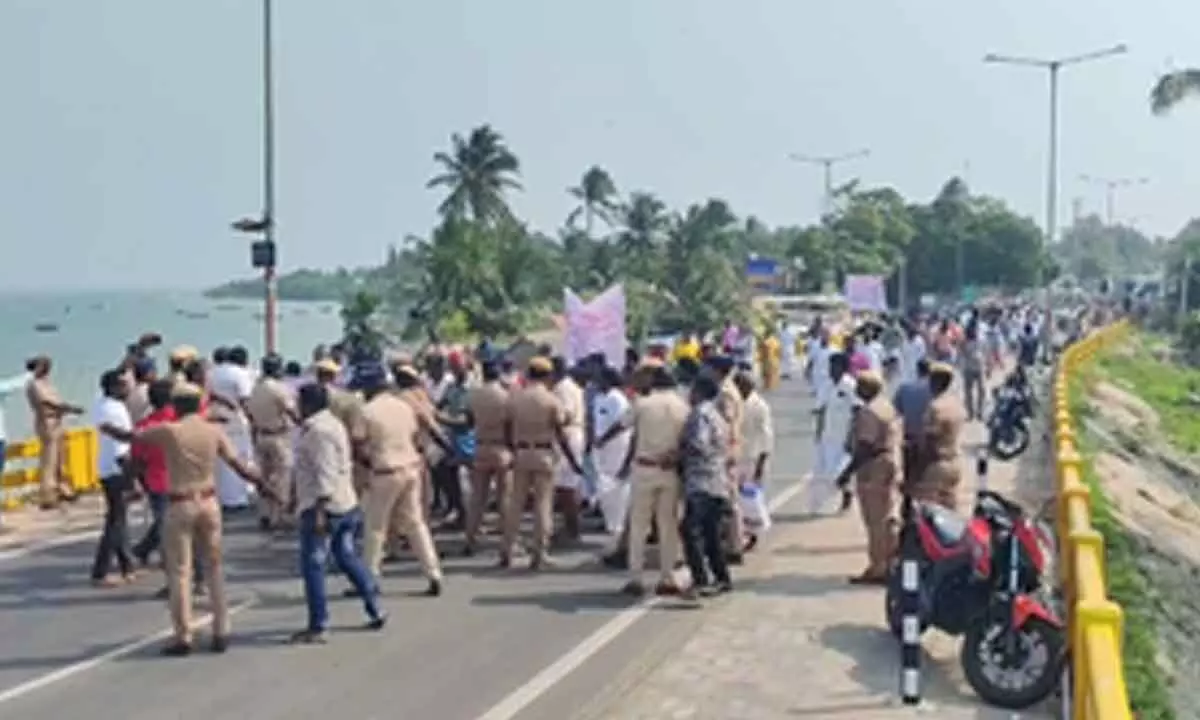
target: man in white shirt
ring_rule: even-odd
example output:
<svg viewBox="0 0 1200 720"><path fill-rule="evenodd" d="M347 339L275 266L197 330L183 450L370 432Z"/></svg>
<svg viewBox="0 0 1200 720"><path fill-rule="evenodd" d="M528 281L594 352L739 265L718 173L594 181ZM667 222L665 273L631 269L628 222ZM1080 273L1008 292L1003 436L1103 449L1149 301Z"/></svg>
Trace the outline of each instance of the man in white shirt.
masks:
<svg viewBox="0 0 1200 720"><path fill-rule="evenodd" d="M308 616L307 628L291 636L294 643L324 643L328 627L329 615L325 588L327 552L332 554L334 563L353 585L356 596L362 599L369 629L378 630L384 628L386 617L378 603L376 583L355 551L353 538L362 530L363 518L353 486L352 460L349 435L343 423L329 411L328 389L314 382L303 386L298 391L298 408L301 418L294 469L295 490L294 501L299 520L299 552Z"/></svg>
<svg viewBox="0 0 1200 720"><path fill-rule="evenodd" d="M238 346L231 349L217 348L213 354L214 367L208 378L210 396L209 419L221 425L242 460L249 461L253 454L252 439L244 405L253 391L255 379L249 368L249 357L246 348ZM218 496L222 508L227 511L236 511L248 508L250 499L249 486L234 470L222 461L218 469Z"/></svg>
<svg viewBox="0 0 1200 720"><path fill-rule="evenodd" d="M790 380L796 368L796 354L797 332L790 320L784 319L780 326L779 340L781 344L781 378Z"/></svg>
<svg viewBox="0 0 1200 720"><path fill-rule="evenodd" d="M916 380L918 376L917 369L918 362L927 357L927 348L925 340L916 325L910 322L905 326L906 338L900 348L899 363L900 380L902 383Z"/></svg>
<svg viewBox="0 0 1200 720"><path fill-rule="evenodd" d="M829 359L832 352L829 342L830 338L828 330L822 327L817 332L808 342L807 353L807 364L806 373L814 396L820 397L830 383L829 368Z"/></svg>
<svg viewBox="0 0 1200 720"><path fill-rule="evenodd" d="M605 523L605 527L612 541L611 549L617 546L625 524L630 501L630 487L628 482L619 477L628 453L632 434L631 428L622 428L603 445L593 447L593 459L596 475L597 498ZM592 422L596 438L606 438L613 427L621 424L630 410L630 402L622 390L620 374L613 368L605 366L599 373L599 387L592 406L593 415Z"/></svg>
<svg viewBox="0 0 1200 720"><path fill-rule="evenodd" d="M10 396L16 392L24 389L32 377L32 373L24 372L0 381L0 477L2 477L5 469L5 455L7 444L7 438L5 420L3 409L3 402ZM0 516L0 534L5 530ZM3 499L0 495L0 508L3 507Z"/></svg>
<svg viewBox="0 0 1200 720"><path fill-rule="evenodd" d="M808 511L813 514L820 514L837 493L836 482L850 458L847 446L853 415L860 402L857 395L857 384L848 371L848 359L842 352L830 356L829 367L830 382L824 386L817 400L817 433L816 462L808 488Z"/></svg>
<svg viewBox="0 0 1200 720"><path fill-rule="evenodd" d="M130 448L129 443L117 439L114 435L131 433L133 426L125 401L129 389L125 374L119 370L109 370L100 377L102 396L94 406L92 420L98 430L97 469L105 499L106 509L103 529L99 541L91 574L93 584L99 587L112 587L132 581L134 577L134 567L127 536L127 494L131 488L131 478L127 466ZM111 562L115 556L122 577L118 578L110 576Z"/></svg>
<svg viewBox="0 0 1200 720"><path fill-rule="evenodd" d="M773 450L774 444L773 418L770 406L762 395L756 390L753 378L743 372L734 378L744 401L744 408L742 424L742 446L739 461L739 486L752 485L761 491L763 487L767 462ZM744 550L749 552L757 543L757 534L749 531ZM765 523L767 518L747 518L753 523Z"/></svg>

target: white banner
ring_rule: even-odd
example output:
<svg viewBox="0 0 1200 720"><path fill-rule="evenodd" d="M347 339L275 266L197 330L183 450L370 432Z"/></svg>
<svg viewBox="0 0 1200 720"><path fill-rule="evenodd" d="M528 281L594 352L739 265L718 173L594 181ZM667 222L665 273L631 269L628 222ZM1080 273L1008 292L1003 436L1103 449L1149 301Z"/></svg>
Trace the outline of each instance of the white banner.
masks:
<svg viewBox="0 0 1200 720"><path fill-rule="evenodd" d="M887 312L886 290L884 277L879 275L846 275L844 294L849 309L856 312L863 311Z"/></svg>
<svg viewBox="0 0 1200 720"><path fill-rule="evenodd" d="M623 285L615 284L589 302L585 302L570 289L564 289L565 356L568 363L573 364L594 353L602 353L608 365L618 369L623 366L627 346L626 333L626 301Z"/></svg>

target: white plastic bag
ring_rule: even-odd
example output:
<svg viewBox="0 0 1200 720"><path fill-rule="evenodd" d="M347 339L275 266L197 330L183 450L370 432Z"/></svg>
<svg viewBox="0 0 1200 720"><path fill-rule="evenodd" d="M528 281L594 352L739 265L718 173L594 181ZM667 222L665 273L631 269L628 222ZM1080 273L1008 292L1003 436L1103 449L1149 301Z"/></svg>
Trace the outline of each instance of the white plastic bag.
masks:
<svg viewBox="0 0 1200 720"><path fill-rule="evenodd" d="M770 512L765 497L765 493L760 486L749 483L744 483L739 492L739 504L743 520L748 527L758 532L766 532L771 526Z"/></svg>

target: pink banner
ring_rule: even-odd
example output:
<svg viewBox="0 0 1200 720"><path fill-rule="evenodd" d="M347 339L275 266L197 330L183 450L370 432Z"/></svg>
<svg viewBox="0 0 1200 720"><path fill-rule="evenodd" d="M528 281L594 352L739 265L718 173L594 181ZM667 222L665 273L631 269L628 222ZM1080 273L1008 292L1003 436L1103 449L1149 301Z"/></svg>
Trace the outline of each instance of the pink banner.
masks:
<svg viewBox="0 0 1200 720"><path fill-rule="evenodd" d="M848 307L853 311L863 311L886 312L887 306L885 280L883 276L875 275L846 275L844 294Z"/></svg>
<svg viewBox="0 0 1200 720"><path fill-rule="evenodd" d="M626 334L626 303L623 286L617 283L588 302L584 302L579 296L569 289L564 290L564 315L566 327L565 340L565 356L568 362L573 364L594 353L602 353L610 367L622 368L627 345Z"/></svg>

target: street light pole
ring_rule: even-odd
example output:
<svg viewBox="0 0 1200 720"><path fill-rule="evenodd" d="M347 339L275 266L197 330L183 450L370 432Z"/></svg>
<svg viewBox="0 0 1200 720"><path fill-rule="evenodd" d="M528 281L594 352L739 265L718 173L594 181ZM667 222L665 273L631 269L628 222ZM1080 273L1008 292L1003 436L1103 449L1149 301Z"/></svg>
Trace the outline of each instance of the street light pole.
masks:
<svg viewBox="0 0 1200 720"><path fill-rule="evenodd" d="M834 207L833 196L834 191L833 166L853 160L870 156L870 150L865 148L853 152L832 156L811 156L794 153L789 154L789 159L795 162L821 166L823 171L824 191L824 212L828 214L833 212Z"/></svg>
<svg viewBox="0 0 1200 720"><path fill-rule="evenodd" d="M272 259L263 268L264 290L264 353L275 353L277 346L276 310L275 243L275 164L274 141L274 97L272 0L263 0L262 5L263 138L263 198L264 240L272 250Z"/></svg>
<svg viewBox="0 0 1200 720"><path fill-rule="evenodd" d="M1115 223L1115 208L1116 194L1118 190L1140 185L1148 184L1149 179L1145 177L1120 177L1112 178L1093 176L1082 174L1078 177L1081 181L1102 186L1105 190L1105 223L1111 226Z"/></svg>
<svg viewBox="0 0 1200 720"><path fill-rule="evenodd" d="M1058 171L1059 79L1063 68L1126 53L1129 48L1124 44L1119 44L1111 47L1078 55L1049 59L1002 55L990 53L984 57L984 63L1014 65L1046 70L1049 77L1049 142L1047 168L1046 213L1046 241L1047 249L1054 244L1057 238L1058 226L1057 206L1059 181ZM1045 344L1048 350L1053 320L1051 294L1049 284L1044 282L1045 288Z"/></svg>

